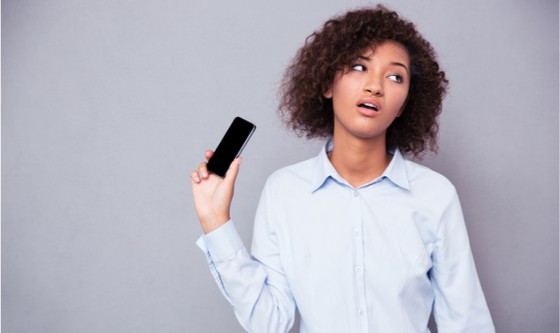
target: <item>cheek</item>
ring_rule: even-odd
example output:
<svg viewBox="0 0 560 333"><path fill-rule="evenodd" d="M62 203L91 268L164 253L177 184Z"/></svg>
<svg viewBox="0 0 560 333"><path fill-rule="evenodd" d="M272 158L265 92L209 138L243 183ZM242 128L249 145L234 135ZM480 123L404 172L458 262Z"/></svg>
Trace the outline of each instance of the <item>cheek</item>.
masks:
<svg viewBox="0 0 560 333"><path fill-rule="evenodd" d="M401 97L401 101L402 107L403 109L406 105L406 103L408 99L408 92L404 93L403 93Z"/></svg>
<svg viewBox="0 0 560 333"><path fill-rule="evenodd" d="M360 89L361 85L357 80L342 79L337 81L333 84L332 92L333 99L337 99L341 101L354 99L359 92L363 91Z"/></svg>
<svg viewBox="0 0 560 333"><path fill-rule="evenodd" d="M402 111L406 105L407 99L408 99L408 95L409 91L407 86L406 89L400 90L402 91L397 91L394 96L394 103L398 105L398 108Z"/></svg>

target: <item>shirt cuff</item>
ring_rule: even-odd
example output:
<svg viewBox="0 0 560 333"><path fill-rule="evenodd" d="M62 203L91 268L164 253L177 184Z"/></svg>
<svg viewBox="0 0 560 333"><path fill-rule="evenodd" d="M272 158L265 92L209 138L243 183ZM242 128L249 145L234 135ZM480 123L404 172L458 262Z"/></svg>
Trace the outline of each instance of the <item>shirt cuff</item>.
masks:
<svg viewBox="0 0 560 333"><path fill-rule="evenodd" d="M228 220L224 225L205 235L202 235L196 242L197 246L202 250L210 254L213 260L217 262L226 260L234 256L236 252L244 246L242 241L236 229L232 220Z"/></svg>

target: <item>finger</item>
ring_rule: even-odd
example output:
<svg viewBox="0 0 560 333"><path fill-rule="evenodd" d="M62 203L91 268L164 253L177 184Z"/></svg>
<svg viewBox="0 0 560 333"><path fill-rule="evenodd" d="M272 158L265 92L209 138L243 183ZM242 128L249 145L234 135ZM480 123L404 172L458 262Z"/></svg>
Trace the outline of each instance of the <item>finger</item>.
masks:
<svg viewBox="0 0 560 333"><path fill-rule="evenodd" d="M214 152L211 150L207 150L205 153L205 157L207 161L213 156Z"/></svg>
<svg viewBox="0 0 560 333"><path fill-rule="evenodd" d="M237 177L239 170L240 165L242 161L242 157L237 157L230 165L229 169L226 173L224 180L230 183L234 183Z"/></svg>
<svg viewBox="0 0 560 333"><path fill-rule="evenodd" d="M208 173L207 166L207 162L203 162L199 164L198 173L199 171L199 176L203 179L207 179L209 175Z"/></svg>
<svg viewBox="0 0 560 333"><path fill-rule="evenodd" d="M193 171L191 174L191 178L193 182L197 184L201 182L200 175L199 177L199 172L197 171Z"/></svg>

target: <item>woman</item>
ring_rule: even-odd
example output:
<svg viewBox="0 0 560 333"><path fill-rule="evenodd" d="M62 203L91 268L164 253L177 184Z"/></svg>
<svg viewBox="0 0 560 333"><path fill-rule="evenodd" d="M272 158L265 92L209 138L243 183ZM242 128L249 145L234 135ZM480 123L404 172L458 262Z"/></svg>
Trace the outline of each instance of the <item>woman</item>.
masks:
<svg viewBox="0 0 560 333"><path fill-rule="evenodd" d="M447 85L444 72L440 70L432 47L415 29L414 25L382 6L351 11L327 21L321 29L309 36L285 74L280 108L288 124L297 132L306 136L328 138L323 150L314 158L279 170L268 178L256 215L251 256L242 243L228 214L241 159L236 159L223 179L207 171L205 162L191 175L195 205L204 233L198 244L207 254L210 267L222 291L231 304L242 326L250 332L287 332L293 324L296 306L301 314L301 332L429 332L427 324L433 308L439 332L495 332L477 275L459 202L454 186L442 175L404 158L402 154L418 157L428 149L436 150L437 122ZM205 158L209 159L213 152L207 151Z"/></svg>

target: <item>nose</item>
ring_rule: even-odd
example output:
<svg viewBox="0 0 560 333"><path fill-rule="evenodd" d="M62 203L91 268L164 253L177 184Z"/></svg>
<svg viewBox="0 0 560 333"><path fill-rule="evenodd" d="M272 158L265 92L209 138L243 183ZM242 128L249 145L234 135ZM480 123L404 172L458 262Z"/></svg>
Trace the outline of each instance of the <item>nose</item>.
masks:
<svg viewBox="0 0 560 333"><path fill-rule="evenodd" d="M384 92L383 88L382 79L378 77L375 75L370 75L365 83L364 90L365 91L375 96L383 96Z"/></svg>

